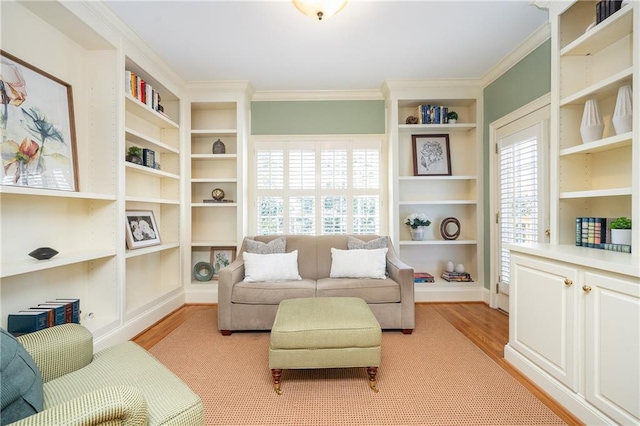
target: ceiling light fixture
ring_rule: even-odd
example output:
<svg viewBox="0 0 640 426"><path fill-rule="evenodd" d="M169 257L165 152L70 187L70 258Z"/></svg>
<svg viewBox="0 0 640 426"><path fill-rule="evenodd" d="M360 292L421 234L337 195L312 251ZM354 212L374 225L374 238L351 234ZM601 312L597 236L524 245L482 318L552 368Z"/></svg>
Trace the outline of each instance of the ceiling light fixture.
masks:
<svg viewBox="0 0 640 426"><path fill-rule="evenodd" d="M292 0L295 7L302 13L315 19L322 20L331 17L343 9L349 0Z"/></svg>

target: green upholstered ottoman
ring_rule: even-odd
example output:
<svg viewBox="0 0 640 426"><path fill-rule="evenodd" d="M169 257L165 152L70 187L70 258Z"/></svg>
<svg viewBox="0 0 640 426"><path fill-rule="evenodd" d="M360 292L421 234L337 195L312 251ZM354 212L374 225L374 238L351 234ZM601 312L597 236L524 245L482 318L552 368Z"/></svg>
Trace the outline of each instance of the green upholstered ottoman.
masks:
<svg viewBox="0 0 640 426"><path fill-rule="evenodd" d="M377 392L376 377L381 358L381 328L376 318L364 300L354 297L319 297L317 298L302 298L285 300L280 303L270 335L269 364L272 374L276 393L281 394L280 385L282 369L348 368L353 367L367 367L371 389Z"/></svg>

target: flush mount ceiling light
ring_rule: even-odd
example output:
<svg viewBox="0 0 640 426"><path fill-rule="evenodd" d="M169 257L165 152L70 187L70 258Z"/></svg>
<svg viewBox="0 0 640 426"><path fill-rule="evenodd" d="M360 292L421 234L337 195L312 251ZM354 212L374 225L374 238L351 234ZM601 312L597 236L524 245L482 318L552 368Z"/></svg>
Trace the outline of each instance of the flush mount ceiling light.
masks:
<svg viewBox="0 0 640 426"><path fill-rule="evenodd" d="M322 20L330 17L336 14L346 6L348 0L292 0L293 3L300 12L315 19Z"/></svg>

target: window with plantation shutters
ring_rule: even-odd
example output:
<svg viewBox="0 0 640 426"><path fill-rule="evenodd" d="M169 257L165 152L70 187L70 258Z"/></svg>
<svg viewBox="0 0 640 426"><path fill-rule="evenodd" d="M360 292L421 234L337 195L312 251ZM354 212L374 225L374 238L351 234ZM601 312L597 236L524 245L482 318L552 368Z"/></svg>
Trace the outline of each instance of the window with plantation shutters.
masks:
<svg viewBox="0 0 640 426"><path fill-rule="evenodd" d="M253 141L255 180L253 187L256 209L249 214L255 226L255 234L297 234L318 235L341 234L380 234L382 174L382 139L332 140L323 140L317 141L312 140L286 141Z"/></svg>
<svg viewBox="0 0 640 426"><path fill-rule="evenodd" d="M519 243L538 242L540 232L539 209L539 168L538 137L519 133L518 138L507 139L502 142L499 154L500 174L499 184L500 188L499 212L500 218L500 237L502 244L511 243ZM509 251L502 246L500 265L501 282L509 283Z"/></svg>

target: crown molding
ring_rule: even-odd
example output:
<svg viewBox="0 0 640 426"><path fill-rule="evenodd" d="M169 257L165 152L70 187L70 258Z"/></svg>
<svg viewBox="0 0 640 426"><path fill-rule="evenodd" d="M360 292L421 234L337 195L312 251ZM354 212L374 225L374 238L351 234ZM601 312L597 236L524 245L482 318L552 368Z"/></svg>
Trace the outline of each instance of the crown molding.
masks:
<svg viewBox="0 0 640 426"><path fill-rule="evenodd" d="M550 24L547 22L540 27L528 38L519 45L511 52L501 60L481 78L482 86L486 87L523 59L550 38L551 34Z"/></svg>
<svg viewBox="0 0 640 426"><path fill-rule="evenodd" d="M252 101L310 101L333 100L384 100L383 93L379 90L353 90L349 91L345 90L319 90L315 91L255 91Z"/></svg>

